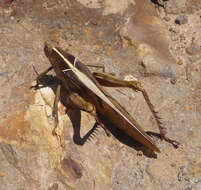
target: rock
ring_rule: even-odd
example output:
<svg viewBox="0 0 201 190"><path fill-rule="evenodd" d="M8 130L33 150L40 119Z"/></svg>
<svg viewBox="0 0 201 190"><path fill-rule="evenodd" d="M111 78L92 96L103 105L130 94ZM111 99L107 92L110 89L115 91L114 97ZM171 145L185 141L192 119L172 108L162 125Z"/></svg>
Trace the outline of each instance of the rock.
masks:
<svg viewBox="0 0 201 190"><path fill-rule="evenodd" d="M170 1L164 1L164 8L166 12L166 13L171 14L177 14L182 13L186 11L186 6L187 0L172 0Z"/></svg>
<svg viewBox="0 0 201 190"><path fill-rule="evenodd" d="M171 78L170 80L171 84L176 84L176 78Z"/></svg>
<svg viewBox="0 0 201 190"><path fill-rule="evenodd" d="M185 24L188 22L188 17L185 15L180 15L175 19L175 23L180 25Z"/></svg>
<svg viewBox="0 0 201 190"><path fill-rule="evenodd" d="M166 15L166 16L162 18L167 22L168 22L172 19L170 17Z"/></svg>
<svg viewBox="0 0 201 190"><path fill-rule="evenodd" d="M142 61L142 65L143 65L145 69L145 73L148 74L160 76L167 78L170 78L175 77L174 74L173 70L172 70L171 66L165 65L166 66L159 64L161 63L157 61L153 55L148 55L144 57Z"/></svg>
<svg viewBox="0 0 201 190"><path fill-rule="evenodd" d="M14 1L10 7L4 8L0 5L0 68L0 190L27 189L31 190L102 189L128 190L173 189L200 189L200 150L201 132L200 123L201 119L200 92L200 61L189 62L188 58L194 58L199 56L190 56L184 51L179 52L176 48L169 49L170 45L177 47L181 44L176 40L173 45L169 37L168 26L175 26L174 21L175 16L167 15L172 19L168 23L158 18L155 9L150 0L135 0L136 6L129 0L117 14L116 8L120 7L125 1L111 0L100 1L96 0L63 1L57 0L43 7L40 0L33 1ZM30 87L37 76L32 68L33 64L39 73L50 67L50 63L44 53L44 39L51 40L61 47L68 50L85 64L104 64L108 73L113 72L121 78L136 80L132 76L137 77L148 94L156 110L163 119L163 125L167 128L168 136L180 142L181 146L176 149L153 133L151 137L160 149L161 153L156 155L126 136L111 125L105 126L112 130L111 138L106 136L103 129L98 127L93 136L89 137L94 128L95 119L87 113L76 110L68 110L69 106L65 105L67 114L60 102L58 106L59 114L59 122L57 136L53 136L54 120L52 116L52 106L54 102L56 86L56 78L52 70L45 78L44 86L36 90ZM123 88L107 88L108 92L137 120L144 130L158 133L158 129L141 93ZM192 35L197 35L196 42L199 47L200 40L199 33L194 33L194 28L198 27L199 15L189 15L188 19L193 21L181 27L177 25L179 32L173 31L177 36L184 33L186 38L185 45L192 39ZM165 6L169 3L179 3L179 1L157 1ZM123 39L126 35L131 42L124 47ZM177 83L172 85L169 78L164 77L177 78ZM180 59L184 62L181 66L175 62ZM126 33L118 33L123 28L128 29ZM186 79L189 71L192 80ZM67 99L67 95L62 92L61 96ZM16 9L16 16L10 13ZM148 73L154 75L144 75L144 70ZM10 15L17 19L10 20ZM113 12L104 13L106 9ZM128 98L133 94L135 98ZM139 64L143 62L144 68ZM88 23L93 18L92 24ZM14 22L19 18L20 22ZM64 39L59 35L65 35ZM194 18L198 19L194 23ZM187 26L192 24L191 28Z"/></svg>
<svg viewBox="0 0 201 190"><path fill-rule="evenodd" d="M145 66L146 72L150 74L163 76L166 77L170 77L174 75L172 71L174 66L175 61L170 52L168 48L168 44L170 39L164 30L165 26L160 20L151 15L147 16L148 13L142 16L140 12L139 15L131 16L128 21L122 29L121 33L123 38L130 39L132 45L134 43L138 44L137 48L137 52L141 63ZM152 20L149 23L148 20Z"/></svg>
<svg viewBox="0 0 201 190"><path fill-rule="evenodd" d="M190 0L192 1L189 0L186 5L187 9L187 13L190 14L196 13L195 12L200 10L201 8L201 2L198 0Z"/></svg>
<svg viewBox="0 0 201 190"><path fill-rule="evenodd" d="M194 42L193 42L190 47L188 47L186 48L186 52L190 55L194 55L201 54L201 47L199 45Z"/></svg>
<svg viewBox="0 0 201 190"><path fill-rule="evenodd" d="M14 0L3 0L3 3L7 4L11 4Z"/></svg>
<svg viewBox="0 0 201 190"><path fill-rule="evenodd" d="M180 159L178 160L172 157L175 153L175 151L170 149L165 149L167 150L163 150L166 152L166 156L161 156L157 161L153 161L147 168L147 171L150 176L154 179L161 181L167 181L167 183L170 183L171 179L176 179L178 175L179 170L181 166L181 165L185 163L185 156L186 156L184 152L180 150ZM163 170L165 175L160 175L160 171ZM168 159L168 158L170 155L172 159Z"/></svg>
<svg viewBox="0 0 201 190"><path fill-rule="evenodd" d="M180 65L184 64L182 63L184 62L180 59L181 60L178 60L177 64Z"/></svg>
<svg viewBox="0 0 201 190"><path fill-rule="evenodd" d="M58 190L59 189L59 185L56 183L52 184L47 190Z"/></svg>

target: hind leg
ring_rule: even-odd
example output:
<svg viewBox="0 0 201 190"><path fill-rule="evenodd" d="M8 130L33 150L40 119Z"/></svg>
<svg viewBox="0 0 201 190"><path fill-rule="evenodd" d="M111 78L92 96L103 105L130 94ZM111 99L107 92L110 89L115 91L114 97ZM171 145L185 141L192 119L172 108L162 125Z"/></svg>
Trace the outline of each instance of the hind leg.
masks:
<svg viewBox="0 0 201 190"><path fill-rule="evenodd" d="M162 122L159 120L162 119L158 116L158 112L154 110L154 107L151 102L147 93L140 83L136 78L136 80L128 81L120 79L112 75L105 73L94 72L93 75L100 84L104 86L111 87L125 87L133 89L135 91L140 91L142 94L147 104L155 119L160 132L160 134L161 138L170 143L174 146L177 147L179 144L180 143L174 140L173 140L166 136L166 128L162 126Z"/></svg>

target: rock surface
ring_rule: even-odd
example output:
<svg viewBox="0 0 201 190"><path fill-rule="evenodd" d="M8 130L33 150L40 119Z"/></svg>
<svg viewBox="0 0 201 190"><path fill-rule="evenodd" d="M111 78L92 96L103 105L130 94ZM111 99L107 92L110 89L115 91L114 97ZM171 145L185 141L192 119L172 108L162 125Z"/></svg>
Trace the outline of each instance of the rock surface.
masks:
<svg viewBox="0 0 201 190"><path fill-rule="evenodd" d="M140 190L161 189L165 190L190 189L201 190L201 184L201 61L201 33L200 26L201 4L199 0L152 1L144 0L117 0L106 0L102 1L94 0L60 0L50 1L44 0L24 1L18 0L8 1L0 1L0 130L0 190L64 190L69 189L96 190L103 189L128 190L135 189ZM163 120L163 124L167 127L168 135L181 143L178 149L152 135L152 137L162 152L156 155L118 131L114 131L111 137L106 136L103 129L98 128L95 135L87 138L91 132L95 123L94 118L86 113L75 110L70 110L59 102L59 124L56 137L52 135L54 120L52 116L52 106L54 101L56 85L56 79L54 73L50 72L45 87L36 90L30 87L35 84L34 80L37 76L33 68L32 64L39 73L51 66L43 50L46 39L66 49L87 64L99 64L105 66L106 72L113 73L122 79L137 77L142 83ZM141 125L147 131L157 131L155 122L141 94L120 88L107 89L121 104ZM187 14L188 22L182 25L176 25L175 20L180 14Z"/></svg>
<svg viewBox="0 0 201 190"><path fill-rule="evenodd" d="M186 24L188 21L188 17L185 15L180 15L175 19L175 23L181 25L182 24Z"/></svg>

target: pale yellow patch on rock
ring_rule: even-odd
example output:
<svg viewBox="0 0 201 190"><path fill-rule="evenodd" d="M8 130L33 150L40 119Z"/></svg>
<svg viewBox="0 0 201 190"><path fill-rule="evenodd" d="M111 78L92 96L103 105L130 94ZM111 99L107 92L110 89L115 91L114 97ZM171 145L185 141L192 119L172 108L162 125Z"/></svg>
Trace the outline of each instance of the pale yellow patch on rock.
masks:
<svg viewBox="0 0 201 190"><path fill-rule="evenodd" d="M123 14L126 9L131 5L135 5L135 1L133 0L105 0L103 5L102 4L99 0L79 0L77 1L86 7L91 8L102 8L102 6L104 6L103 13L103 15L116 14L118 13Z"/></svg>
<svg viewBox="0 0 201 190"><path fill-rule="evenodd" d="M132 75L126 75L124 78L124 80L129 81L137 81L139 80Z"/></svg>
<svg viewBox="0 0 201 190"><path fill-rule="evenodd" d="M147 44L142 43L142 44L139 45L137 49L137 52L139 56L140 60L144 60L142 59L148 55L150 55L153 51L153 49Z"/></svg>
<svg viewBox="0 0 201 190"><path fill-rule="evenodd" d="M135 5L135 1L133 0L106 0L105 3L104 8L103 15L116 14L118 13L123 14L124 12L129 6L134 5Z"/></svg>
<svg viewBox="0 0 201 190"><path fill-rule="evenodd" d="M30 141L37 145L39 149L43 149L43 144L45 140L47 146L50 151L52 160L53 160L54 164L55 164L60 161L63 156L63 149L62 151L61 142L57 139L61 138L63 131L63 118L59 117L59 122L58 129L60 136L57 137L52 135L52 131L54 127L54 119L52 116L52 106L54 101L55 95L51 88L47 87L46 88L42 88L35 93L35 99L33 104L29 106L24 117L25 121L27 121L30 125L31 131L35 131L35 133L39 135L28 134L29 138Z"/></svg>
<svg viewBox="0 0 201 190"><path fill-rule="evenodd" d="M101 8L101 2L100 4L99 0L79 0L77 1L86 7L91 8Z"/></svg>

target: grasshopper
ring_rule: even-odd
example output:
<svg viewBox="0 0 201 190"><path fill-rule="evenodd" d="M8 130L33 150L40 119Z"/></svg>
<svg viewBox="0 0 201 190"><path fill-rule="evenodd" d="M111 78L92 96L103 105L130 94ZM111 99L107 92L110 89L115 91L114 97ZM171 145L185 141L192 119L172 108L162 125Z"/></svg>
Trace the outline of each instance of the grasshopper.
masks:
<svg viewBox="0 0 201 190"><path fill-rule="evenodd" d="M108 93L102 86L113 87L127 87L132 89L135 91L140 91L143 95L155 119L159 129L161 138L171 143L176 147L179 143L167 137L165 127L163 127L159 117L154 109L146 92L143 88L141 84L138 80L131 81L127 81L119 79L112 75L102 72L97 72L91 73L87 66L82 63L76 58L72 55L64 51L58 47L53 47L46 42L44 49L44 51L50 62L52 66L39 75L36 80L38 85L41 78L45 75L51 70L54 69L57 78L59 79L60 83L57 88L56 93L56 97L54 102L53 115L55 118L55 127L52 134L55 134L55 130L58 123L58 118L57 105L60 97L60 93L61 89L65 89L67 92L70 100L73 104L76 109L82 110L89 113L95 117L96 121L105 131L107 135L110 135L108 130L102 122L100 118L102 118L107 121L108 121L128 135L146 147L156 152L160 152L159 148L155 144L148 134L144 131L138 123L115 99L111 97Z"/></svg>

